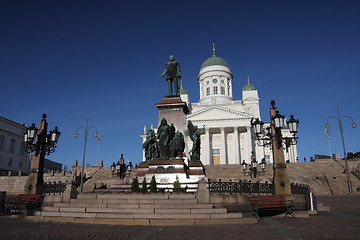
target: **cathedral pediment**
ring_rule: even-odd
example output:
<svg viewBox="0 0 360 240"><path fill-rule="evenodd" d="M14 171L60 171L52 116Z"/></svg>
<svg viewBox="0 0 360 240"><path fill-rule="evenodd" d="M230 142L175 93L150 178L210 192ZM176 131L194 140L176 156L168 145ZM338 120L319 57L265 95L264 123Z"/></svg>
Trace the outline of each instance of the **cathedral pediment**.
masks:
<svg viewBox="0 0 360 240"><path fill-rule="evenodd" d="M249 119L253 118L253 116L249 114L224 107L220 106L210 106L212 107L205 108L192 113L192 114L188 115L187 118L189 120L195 121L210 120L214 121L215 120L235 120Z"/></svg>

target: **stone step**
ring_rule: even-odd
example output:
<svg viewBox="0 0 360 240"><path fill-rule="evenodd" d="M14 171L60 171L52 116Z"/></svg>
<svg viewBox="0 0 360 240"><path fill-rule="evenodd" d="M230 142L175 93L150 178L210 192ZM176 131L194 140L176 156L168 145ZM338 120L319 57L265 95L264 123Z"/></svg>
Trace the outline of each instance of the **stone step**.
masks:
<svg viewBox="0 0 360 240"><path fill-rule="evenodd" d="M242 218L242 213L196 213L192 214L180 213L175 214L171 213L118 213L110 212L112 213L96 212L89 212L91 213L85 212L56 212L48 211L50 212L41 211L37 211L33 214L36 216L47 217L63 217L67 218L71 217L78 218L103 218L108 219L106 218L123 219L194 219L235 219Z"/></svg>
<svg viewBox="0 0 360 240"><path fill-rule="evenodd" d="M101 199L70 199L70 203L90 203L88 204L95 203L102 203L103 200Z"/></svg>
<svg viewBox="0 0 360 240"><path fill-rule="evenodd" d="M99 203L84 203L76 202L72 202L70 203L54 203L53 206L56 207L89 207L106 208L107 206L107 204Z"/></svg>
<svg viewBox="0 0 360 240"><path fill-rule="evenodd" d="M144 194L139 194L135 193L137 194L79 194L77 198L77 200L90 199L96 200L103 199L124 199L128 200L133 199L182 199L196 199L196 195L194 194L189 193L185 194L173 194L169 193L151 194L152 193Z"/></svg>
<svg viewBox="0 0 360 240"><path fill-rule="evenodd" d="M192 204L174 203L176 204L170 203L166 203L168 204L140 204L140 208L157 208L155 209L168 208L174 209L183 208L181 209L188 208L195 208L212 209L213 207L213 205L211 204Z"/></svg>
<svg viewBox="0 0 360 240"><path fill-rule="evenodd" d="M197 199L163 199L157 200L159 199L154 199L154 204L167 204L171 203L178 204L176 203L183 204L195 204L197 203Z"/></svg>
<svg viewBox="0 0 360 240"><path fill-rule="evenodd" d="M159 208L157 208L153 210L155 211L153 212L162 214L166 213L177 214L200 214L204 213L208 214L213 213L219 213L217 214L227 213L227 211L225 208L213 209L205 209L197 208L199 209L194 208L192 209L188 208L184 208L174 209L175 208L170 209L164 208L157 209Z"/></svg>
<svg viewBox="0 0 360 240"><path fill-rule="evenodd" d="M227 214L227 210L224 208L213 209L207 208L209 209L195 208L191 209L189 208L178 208L180 209L174 208L159 208L161 209L148 208L142 209L144 208L104 208L82 207L42 207L41 210L45 212L74 212L79 213L77 212L98 213L138 213L153 214L151 213L160 214Z"/></svg>
<svg viewBox="0 0 360 240"><path fill-rule="evenodd" d="M174 202L158 203L155 204L151 203L86 203L76 202L72 202L70 203L55 203L54 202L53 207L64 208L103 208L122 209L126 208L133 209L143 208L146 209L150 208L155 209L213 209L213 205L211 204L184 203L172 203Z"/></svg>
<svg viewBox="0 0 360 240"><path fill-rule="evenodd" d="M183 226L206 225L243 224L256 224L257 220L253 217L249 218L231 219L111 219L97 218L93 219L72 217L54 217L48 216L44 217L40 216L25 216L26 219L29 220L45 222L79 223L88 224L95 224L118 225L130 225L163 226Z"/></svg>

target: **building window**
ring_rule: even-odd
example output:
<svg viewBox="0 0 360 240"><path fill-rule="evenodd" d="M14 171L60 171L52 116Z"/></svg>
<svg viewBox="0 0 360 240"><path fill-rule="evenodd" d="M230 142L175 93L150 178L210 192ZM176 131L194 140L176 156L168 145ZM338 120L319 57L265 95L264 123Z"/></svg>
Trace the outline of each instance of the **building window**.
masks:
<svg viewBox="0 0 360 240"><path fill-rule="evenodd" d="M10 158L8 162L8 166L11 167L12 165L12 159Z"/></svg>
<svg viewBox="0 0 360 240"><path fill-rule="evenodd" d="M14 153L15 153L15 139L11 139L10 144L9 152Z"/></svg>
<svg viewBox="0 0 360 240"><path fill-rule="evenodd" d="M21 144L19 151L19 155L25 156L26 154L24 142L21 142L20 146Z"/></svg>
<svg viewBox="0 0 360 240"><path fill-rule="evenodd" d="M212 149L213 156L214 155L220 155L220 149Z"/></svg>
<svg viewBox="0 0 360 240"><path fill-rule="evenodd" d="M221 83L224 84L224 80L222 78Z"/></svg>
<svg viewBox="0 0 360 240"><path fill-rule="evenodd" d="M209 84L209 81L206 81L206 84Z"/></svg>
<svg viewBox="0 0 360 240"><path fill-rule="evenodd" d="M206 88L206 95L209 96L210 94L210 88L208 88L210 87Z"/></svg>
<svg viewBox="0 0 360 240"><path fill-rule="evenodd" d="M4 149L4 145L5 139L4 135L1 135L0 138L0 150L3 150Z"/></svg>
<svg viewBox="0 0 360 240"><path fill-rule="evenodd" d="M213 94L218 94L218 90L217 86L214 86L213 89Z"/></svg>
<svg viewBox="0 0 360 240"><path fill-rule="evenodd" d="M221 86L221 94L224 95L225 95L225 87L223 86Z"/></svg>
<svg viewBox="0 0 360 240"><path fill-rule="evenodd" d="M23 161L19 161L18 167L21 171L23 165Z"/></svg>

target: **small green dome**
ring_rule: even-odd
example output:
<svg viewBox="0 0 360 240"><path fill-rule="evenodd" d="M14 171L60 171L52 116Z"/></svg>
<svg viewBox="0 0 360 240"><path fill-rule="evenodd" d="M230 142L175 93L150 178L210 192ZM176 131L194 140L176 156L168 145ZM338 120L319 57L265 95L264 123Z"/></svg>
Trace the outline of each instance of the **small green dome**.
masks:
<svg viewBox="0 0 360 240"><path fill-rule="evenodd" d="M188 91L181 87L180 91L180 95L184 94L188 94Z"/></svg>
<svg viewBox="0 0 360 240"><path fill-rule="evenodd" d="M229 64L222 58L216 56L215 53L211 57L204 61L201 67L201 69L205 68L205 67L217 65L225 66L229 68Z"/></svg>
<svg viewBox="0 0 360 240"><path fill-rule="evenodd" d="M255 86L250 83L249 78L248 81L247 85L243 87L242 91L248 91L257 90Z"/></svg>

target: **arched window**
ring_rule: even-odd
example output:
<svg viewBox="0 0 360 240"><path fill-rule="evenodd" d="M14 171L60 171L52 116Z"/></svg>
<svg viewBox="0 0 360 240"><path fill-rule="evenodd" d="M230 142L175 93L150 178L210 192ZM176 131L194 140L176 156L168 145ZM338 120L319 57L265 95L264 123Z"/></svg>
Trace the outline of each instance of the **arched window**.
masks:
<svg viewBox="0 0 360 240"><path fill-rule="evenodd" d="M4 149L4 145L5 139L4 135L1 135L0 138L0 150L3 150Z"/></svg>
<svg viewBox="0 0 360 240"><path fill-rule="evenodd" d="M10 144L9 152L14 153L15 153L15 139L11 139Z"/></svg>

